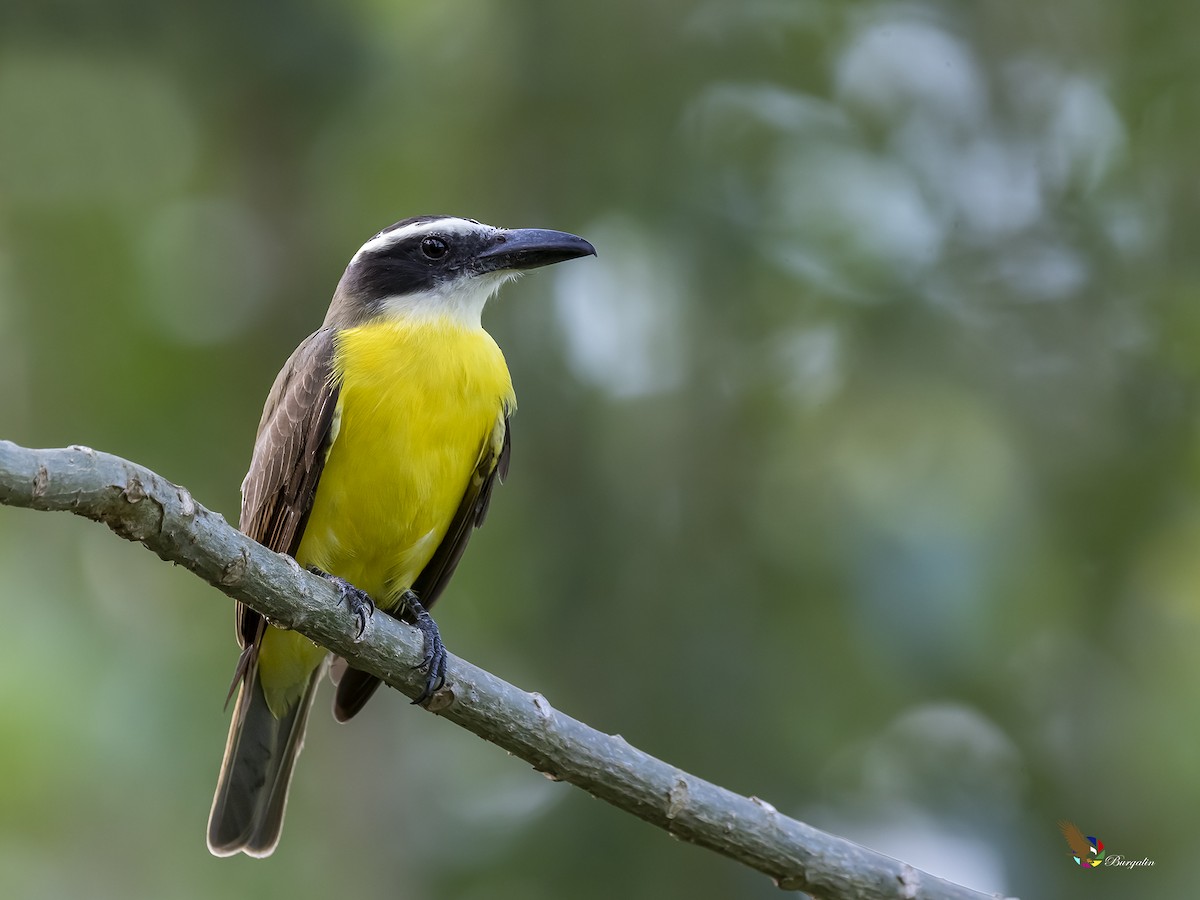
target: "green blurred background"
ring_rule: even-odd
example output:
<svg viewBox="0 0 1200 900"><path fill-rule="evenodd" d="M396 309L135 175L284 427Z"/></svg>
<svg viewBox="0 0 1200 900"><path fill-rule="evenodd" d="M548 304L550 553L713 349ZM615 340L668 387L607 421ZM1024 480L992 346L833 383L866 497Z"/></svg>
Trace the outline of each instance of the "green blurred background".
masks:
<svg viewBox="0 0 1200 900"><path fill-rule="evenodd" d="M82 443L148 464L233 520L262 400L286 354L319 323L344 264L366 237L402 216L447 212L499 224L571 229L596 243L600 257L537 273L505 291L486 321L508 356L520 397L511 474L437 614L451 650L656 755L812 823L976 888L1030 897L1188 897L1200 780L1200 495L1197 115L1199 6L1182 2L683 2L206 2L6 0L0 17L0 436L37 447ZM231 604L197 579L81 520L0 508L0 896L18 898L400 897L443 898L777 897L770 881L623 815L389 694L346 728L315 714L280 849L269 861L210 858L203 833L228 720L221 706L236 657ZM1061 817L1154 870L1080 872L1054 824Z"/></svg>

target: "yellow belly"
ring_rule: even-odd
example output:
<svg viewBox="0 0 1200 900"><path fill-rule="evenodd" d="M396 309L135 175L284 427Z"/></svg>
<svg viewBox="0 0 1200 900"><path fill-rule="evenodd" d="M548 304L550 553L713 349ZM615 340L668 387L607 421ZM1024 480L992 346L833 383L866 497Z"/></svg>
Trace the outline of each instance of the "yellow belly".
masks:
<svg viewBox="0 0 1200 900"><path fill-rule="evenodd" d="M484 330L465 328L451 321L404 323L392 321L346 330L338 338L334 369L341 381L336 431L297 555L298 562L338 575L368 593L384 609L409 588L437 548L461 502L473 471L506 411L515 403L510 377L499 347Z"/></svg>
<svg viewBox="0 0 1200 900"><path fill-rule="evenodd" d="M377 322L340 332L333 367L341 383L334 436L296 558L303 565L314 565L366 591L381 609L393 608L429 561L449 527L484 450L502 434L496 426L516 404L511 381L502 353L487 332L451 321ZM268 629L260 655L261 676L273 711L291 703L325 653L297 635Z"/></svg>

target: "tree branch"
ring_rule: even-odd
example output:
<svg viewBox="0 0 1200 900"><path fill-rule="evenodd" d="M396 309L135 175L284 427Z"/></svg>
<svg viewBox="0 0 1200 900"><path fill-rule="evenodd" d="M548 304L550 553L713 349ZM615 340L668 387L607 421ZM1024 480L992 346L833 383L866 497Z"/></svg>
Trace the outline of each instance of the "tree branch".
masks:
<svg viewBox="0 0 1200 900"><path fill-rule="evenodd" d="M428 709L523 759L549 778L568 782L687 841L697 844L768 874L780 888L805 891L823 898L975 900L988 896L929 875L910 866L784 816L767 802L735 794L642 752L617 735L606 735L554 709L540 693L527 693L452 655L445 687L431 699ZM0 503L39 510L65 510L105 524L122 537L142 544L162 558L178 564L281 625L292 628L413 698L421 692L425 677L413 669L424 650L419 632L385 614L374 615L361 641L355 642L355 621L340 604L336 590L324 580L301 569L290 557L276 554L238 532L221 517L198 504L185 489L132 462L83 447L34 451L0 440Z"/></svg>

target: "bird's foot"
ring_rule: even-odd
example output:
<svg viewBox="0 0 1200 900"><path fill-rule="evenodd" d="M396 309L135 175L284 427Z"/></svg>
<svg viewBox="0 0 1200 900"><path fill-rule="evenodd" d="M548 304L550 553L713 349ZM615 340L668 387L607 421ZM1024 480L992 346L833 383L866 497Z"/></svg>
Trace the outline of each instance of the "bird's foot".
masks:
<svg viewBox="0 0 1200 900"><path fill-rule="evenodd" d="M358 624L355 641L360 641L365 632L368 623L375 610L375 604L367 593L339 577L326 572L315 566L307 566L308 570L324 578L337 588L341 600L356 619Z"/></svg>
<svg viewBox="0 0 1200 900"><path fill-rule="evenodd" d="M412 702L419 705L426 702L433 694L444 686L448 659L448 655L443 643L436 623L420 603L415 593L409 589L401 598L406 612L416 626L422 633L424 641L424 657L414 668L427 675L427 679L423 692Z"/></svg>

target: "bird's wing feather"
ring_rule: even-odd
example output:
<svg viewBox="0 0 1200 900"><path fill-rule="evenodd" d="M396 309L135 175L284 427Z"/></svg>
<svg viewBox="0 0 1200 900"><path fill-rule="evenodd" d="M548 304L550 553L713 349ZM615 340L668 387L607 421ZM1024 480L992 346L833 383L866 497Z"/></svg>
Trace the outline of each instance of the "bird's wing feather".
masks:
<svg viewBox="0 0 1200 900"><path fill-rule="evenodd" d="M1082 859L1087 858L1091 852L1092 846L1075 824L1066 820L1060 820L1058 824L1070 848L1074 854Z"/></svg>
<svg viewBox="0 0 1200 900"><path fill-rule="evenodd" d="M434 554L415 581L412 588L427 611L444 590L461 559L473 530L483 524L489 507L492 491L497 480L502 481L507 474L511 450L510 429L510 417L507 413L497 426L502 432L498 440L493 439L485 447L470 480L467 490L446 533Z"/></svg>
<svg viewBox="0 0 1200 900"><path fill-rule="evenodd" d="M328 451L340 391L333 378L334 329L325 327L306 338L283 366L266 401L258 429L252 461L242 486L242 500L239 530L276 552L294 555L299 546ZM243 647L253 646L262 629L262 617L239 602L237 611L238 637Z"/></svg>
<svg viewBox="0 0 1200 900"><path fill-rule="evenodd" d="M413 589L427 611L444 590L461 559L474 528L482 525L488 509L493 488L497 480L503 481L508 472L511 449L510 415L507 409L496 425L503 433L494 433L483 449L462 500L440 544L413 584ZM371 697L380 684L376 677L344 665L340 660L336 664L338 687L333 712L338 721L346 721L358 712Z"/></svg>

